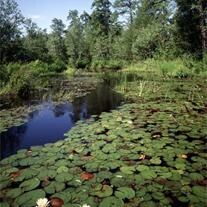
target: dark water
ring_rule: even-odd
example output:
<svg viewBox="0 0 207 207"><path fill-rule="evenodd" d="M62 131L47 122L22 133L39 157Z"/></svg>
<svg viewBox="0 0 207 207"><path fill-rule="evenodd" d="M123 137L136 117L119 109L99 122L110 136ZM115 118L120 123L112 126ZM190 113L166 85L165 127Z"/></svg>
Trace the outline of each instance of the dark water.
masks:
<svg viewBox="0 0 207 207"><path fill-rule="evenodd" d="M57 105L53 104L52 100L48 99L49 100L43 102L38 110L33 112L28 115L28 122L18 127L14 127L10 128L7 132L0 134L1 138L1 158L4 158L10 155L14 154L20 149L27 149L32 146L42 145L48 143L52 143L64 138L64 134L71 129L74 125L76 121L89 119L93 115L99 115L101 112L108 111L115 108L120 105L123 99L120 95L112 91L110 87L102 83L97 89L85 97L77 99L72 103L64 103Z"/></svg>

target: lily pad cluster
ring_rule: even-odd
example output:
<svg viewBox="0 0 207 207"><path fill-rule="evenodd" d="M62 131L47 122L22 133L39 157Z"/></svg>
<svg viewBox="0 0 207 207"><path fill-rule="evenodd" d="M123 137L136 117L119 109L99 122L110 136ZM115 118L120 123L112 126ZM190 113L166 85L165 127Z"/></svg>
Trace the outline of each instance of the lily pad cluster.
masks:
<svg viewBox="0 0 207 207"><path fill-rule="evenodd" d="M196 111L188 112L183 104L168 102L159 103L149 102L143 104L139 103L126 104L108 113L102 113L96 121L85 122L79 121L75 127L65 135L65 139L56 143L33 147L28 150L21 150L16 154L5 159L0 162L0 168L1 206L10 206L33 207L38 198L61 199L63 207L74 207L87 204L93 207L115 207L176 206L184 206L205 207L207 198L206 189L207 182L206 165L205 140L207 136L207 116Z"/></svg>

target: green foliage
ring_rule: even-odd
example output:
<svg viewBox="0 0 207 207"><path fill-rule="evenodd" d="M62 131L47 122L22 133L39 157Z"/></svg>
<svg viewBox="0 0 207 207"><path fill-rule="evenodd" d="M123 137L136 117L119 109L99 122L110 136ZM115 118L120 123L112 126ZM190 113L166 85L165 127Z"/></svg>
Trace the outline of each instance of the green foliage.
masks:
<svg viewBox="0 0 207 207"><path fill-rule="evenodd" d="M20 46L20 33L21 35L20 29L21 25L23 22L23 17L18 7L18 4L13 0L1 0L0 3L0 64L7 61L14 61L18 55L19 50Z"/></svg>
<svg viewBox="0 0 207 207"><path fill-rule="evenodd" d="M115 60L94 60L91 65L91 69L94 71L109 70L118 70L122 68L124 64L123 61Z"/></svg>
<svg viewBox="0 0 207 207"><path fill-rule="evenodd" d="M9 73L8 73L6 65L2 65L4 64L0 65L0 88L4 86L9 79Z"/></svg>
<svg viewBox="0 0 207 207"><path fill-rule="evenodd" d="M133 44L132 48L133 54L134 57L140 59L140 58L145 59L151 57L153 57L158 48L165 42L168 37L166 28L164 28L161 24L156 22L152 22L152 24L148 25L148 26L141 29L140 29L135 41Z"/></svg>
<svg viewBox="0 0 207 207"><path fill-rule="evenodd" d="M53 72L57 72L58 73L62 72L67 69L67 67L65 63L61 60L60 59L56 59L50 66L49 64L49 71Z"/></svg>

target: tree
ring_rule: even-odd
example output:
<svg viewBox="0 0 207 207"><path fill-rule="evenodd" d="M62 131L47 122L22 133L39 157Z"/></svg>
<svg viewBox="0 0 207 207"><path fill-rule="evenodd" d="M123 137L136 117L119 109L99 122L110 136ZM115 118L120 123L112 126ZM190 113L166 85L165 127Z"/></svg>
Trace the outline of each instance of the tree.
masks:
<svg viewBox="0 0 207 207"><path fill-rule="evenodd" d="M65 26L62 21L62 20L56 18L52 20L52 24L51 26L52 32L49 36L48 42L48 46L49 54L54 60L57 59L62 61L65 62L67 61L67 55L65 41L64 39L65 35Z"/></svg>
<svg viewBox="0 0 207 207"><path fill-rule="evenodd" d="M67 31L66 36L67 53L69 58L69 63L73 66L77 68L84 68L88 66L90 62L90 53L85 40L84 33L84 24L86 25L88 20L86 18L90 16L86 14L88 13L84 13L84 18L82 14L80 17L77 10L70 10L67 19L69 22L70 20L70 24Z"/></svg>
<svg viewBox="0 0 207 207"><path fill-rule="evenodd" d="M95 29L99 35L106 36L109 34L110 30L110 21L111 15L112 13L110 9L112 5L109 0L94 0L92 7L93 11L91 16L92 20L92 23Z"/></svg>
<svg viewBox="0 0 207 207"><path fill-rule="evenodd" d="M138 0L116 0L114 3L114 8L117 9L119 14L121 15L125 15L125 14L129 16L130 22L130 24L132 24L134 19L135 12L138 5Z"/></svg>
<svg viewBox="0 0 207 207"><path fill-rule="evenodd" d="M0 0L0 62L3 62L16 59L20 45L21 26L23 22L23 17L18 7L17 3L13 0Z"/></svg>
<svg viewBox="0 0 207 207"><path fill-rule="evenodd" d="M23 44L24 52L23 56L25 61L37 60L48 61L49 57L48 58L48 53L47 44L48 36L46 32L46 30L42 30L38 27L36 23L32 22L32 20L31 19L27 19L25 22L26 33L27 33L25 37L23 39Z"/></svg>
<svg viewBox="0 0 207 207"><path fill-rule="evenodd" d="M206 20L207 8L207 4L205 0L176 0L177 6L176 20L177 24L177 28L179 40L179 45L184 51L195 55L198 57L202 57L202 52L207 49L206 48L207 38Z"/></svg>

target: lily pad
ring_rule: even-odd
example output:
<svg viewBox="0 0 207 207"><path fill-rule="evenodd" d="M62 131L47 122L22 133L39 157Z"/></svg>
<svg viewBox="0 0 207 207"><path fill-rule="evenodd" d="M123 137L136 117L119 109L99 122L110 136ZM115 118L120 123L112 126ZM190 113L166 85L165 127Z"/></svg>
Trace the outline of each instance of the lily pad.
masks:
<svg viewBox="0 0 207 207"><path fill-rule="evenodd" d="M121 167L120 170L122 172L126 174L130 174L129 175L134 173L136 169L135 168L134 166L123 166L125 167Z"/></svg>
<svg viewBox="0 0 207 207"><path fill-rule="evenodd" d="M34 179L27 180L22 183L21 183L19 187L22 188L23 191L30 191L38 187L40 183L40 180L37 178L32 178Z"/></svg>
<svg viewBox="0 0 207 207"><path fill-rule="evenodd" d="M90 194L93 195L97 196L101 198L108 197L112 195L113 193L113 189L108 185L100 185L102 184L98 185L93 189L91 190Z"/></svg>
<svg viewBox="0 0 207 207"><path fill-rule="evenodd" d="M57 192L59 192L65 189L65 183L60 182L52 181L48 186L44 188L45 192L49 194L53 194Z"/></svg>
<svg viewBox="0 0 207 207"><path fill-rule="evenodd" d="M15 199L13 198L15 198L21 195L23 192L21 188L16 188L9 190L6 195L7 197Z"/></svg>
<svg viewBox="0 0 207 207"><path fill-rule="evenodd" d="M131 199L135 197L135 192L132 188L126 187L120 187L120 189L119 187L115 193L115 196L121 199Z"/></svg>
<svg viewBox="0 0 207 207"><path fill-rule="evenodd" d="M44 198L45 196L45 192L42 190L33 190L35 191L30 191L23 194L17 198L15 199L17 200L15 200L18 205L22 207L34 207L36 203L36 201L40 198Z"/></svg>
<svg viewBox="0 0 207 207"><path fill-rule="evenodd" d="M99 207L122 207L124 206L124 202L120 199L112 196L110 197L102 199L104 200L100 203Z"/></svg>

